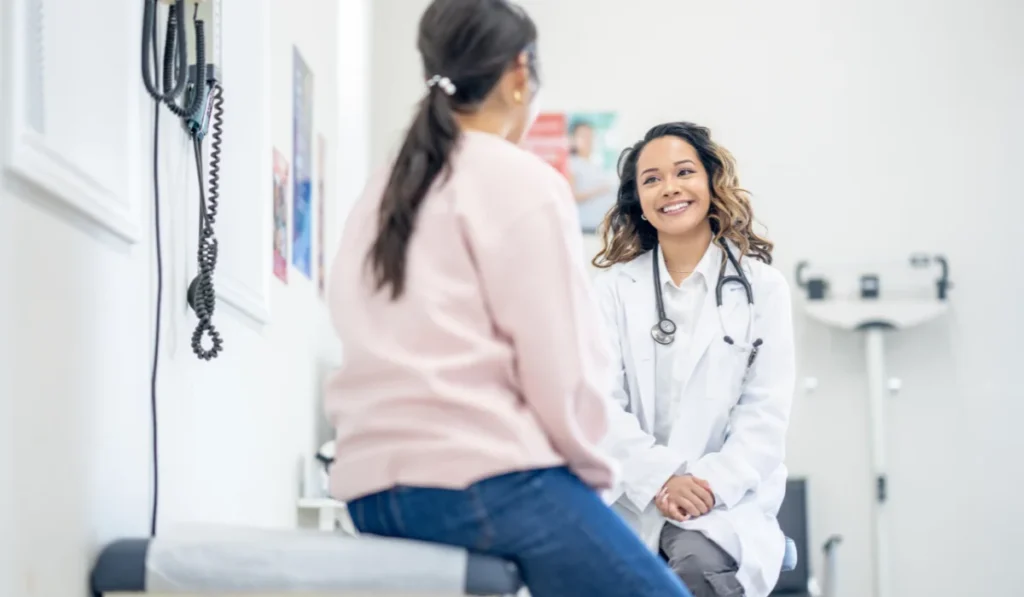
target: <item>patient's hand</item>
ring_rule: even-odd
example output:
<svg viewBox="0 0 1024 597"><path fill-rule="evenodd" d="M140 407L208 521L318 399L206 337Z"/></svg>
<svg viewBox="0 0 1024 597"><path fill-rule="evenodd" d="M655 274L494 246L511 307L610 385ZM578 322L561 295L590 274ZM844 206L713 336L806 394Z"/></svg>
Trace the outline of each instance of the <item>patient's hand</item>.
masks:
<svg viewBox="0 0 1024 597"><path fill-rule="evenodd" d="M691 475L674 475L665 484L655 500L657 506L660 512L667 518L681 522L705 514L713 508L715 503L713 492L707 482Z"/></svg>

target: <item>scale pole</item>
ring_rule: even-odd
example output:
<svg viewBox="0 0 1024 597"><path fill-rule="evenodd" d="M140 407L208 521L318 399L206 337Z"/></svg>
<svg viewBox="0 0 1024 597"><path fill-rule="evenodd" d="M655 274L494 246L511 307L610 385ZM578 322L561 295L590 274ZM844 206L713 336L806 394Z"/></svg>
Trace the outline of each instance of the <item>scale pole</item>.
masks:
<svg viewBox="0 0 1024 597"><path fill-rule="evenodd" d="M869 392L869 431L871 438L871 463L875 486L874 491L874 541L875 597L888 597L888 564L886 522L887 483L885 445L885 406L884 401L886 396L884 336L886 329L891 329L889 325L877 324L864 327L865 335L866 364Z"/></svg>

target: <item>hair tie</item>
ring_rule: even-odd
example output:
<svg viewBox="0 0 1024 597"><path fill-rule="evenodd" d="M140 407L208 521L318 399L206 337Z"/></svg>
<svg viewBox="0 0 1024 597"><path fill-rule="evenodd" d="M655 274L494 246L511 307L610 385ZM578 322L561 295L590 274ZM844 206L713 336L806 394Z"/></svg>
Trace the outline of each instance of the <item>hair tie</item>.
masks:
<svg viewBox="0 0 1024 597"><path fill-rule="evenodd" d="M446 95L451 96L455 94L457 88L448 77L437 75L435 75L427 81L427 87L430 88L434 87L435 85L440 87Z"/></svg>

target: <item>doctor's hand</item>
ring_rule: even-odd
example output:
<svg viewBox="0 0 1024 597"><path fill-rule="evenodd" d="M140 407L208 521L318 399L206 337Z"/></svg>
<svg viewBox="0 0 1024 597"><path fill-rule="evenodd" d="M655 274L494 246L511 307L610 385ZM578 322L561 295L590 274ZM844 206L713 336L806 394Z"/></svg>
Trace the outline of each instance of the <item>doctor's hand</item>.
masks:
<svg viewBox="0 0 1024 597"><path fill-rule="evenodd" d="M675 475L667 481L655 500L657 507L666 518L681 522L706 514L714 507L715 499L712 491L707 482L691 475Z"/></svg>

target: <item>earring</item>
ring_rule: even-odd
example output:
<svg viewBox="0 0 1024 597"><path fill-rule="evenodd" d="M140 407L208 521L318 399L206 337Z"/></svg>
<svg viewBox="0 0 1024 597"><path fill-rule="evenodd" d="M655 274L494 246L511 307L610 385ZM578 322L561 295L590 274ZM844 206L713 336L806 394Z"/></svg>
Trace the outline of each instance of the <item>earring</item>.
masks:
<svg viewBox="0 0 1024 597"><path fill-rule="evenodd" d="M647 219L645 215L643 214L642 213L641 218L642 220L647 221Z"/></svg>
<svg viewBox="0 0 1024 597"><path fill-rule="evenodd" d="M522 103L523 96L521 91L517 89L517 90L514 91L513 96L514 101L518 103Z"/></svg>

